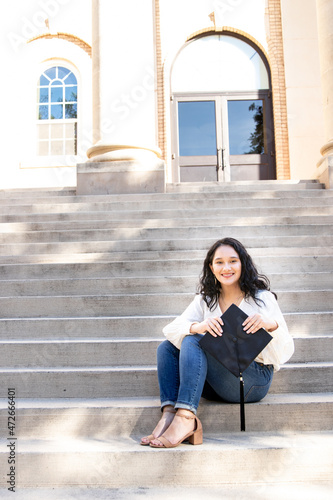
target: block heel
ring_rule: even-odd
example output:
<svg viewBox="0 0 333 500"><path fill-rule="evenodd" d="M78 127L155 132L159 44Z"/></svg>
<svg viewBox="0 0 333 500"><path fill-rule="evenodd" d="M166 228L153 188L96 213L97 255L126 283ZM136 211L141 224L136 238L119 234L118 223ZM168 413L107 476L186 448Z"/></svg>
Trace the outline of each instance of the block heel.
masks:
<svg viewBox="0 0 333 500"><path fill-rule="evenodd" d="M202 427L198 429L190 436L188 438L189 443L193 445L199 445L203 443L203 434ZM201 425L201 422L200 423Z"/></svg>
<svg viewBox="0 0 333 500"><path fill-rule="evenodd" d="M201 422L194 414L190 415L188 413L184 413L184 410L179 409L176 413L175 418L177 417L189 419L195 419L195 425L194 430L190 432L183 437L175 444L172 443L163 435L155 439L160 444L155 444L152 442L150 442L150 446L154 448L173 448L179 446L183 441L188 440L190 444L194 445L198 445L202 444L203 440L203 431Z"/></svg>

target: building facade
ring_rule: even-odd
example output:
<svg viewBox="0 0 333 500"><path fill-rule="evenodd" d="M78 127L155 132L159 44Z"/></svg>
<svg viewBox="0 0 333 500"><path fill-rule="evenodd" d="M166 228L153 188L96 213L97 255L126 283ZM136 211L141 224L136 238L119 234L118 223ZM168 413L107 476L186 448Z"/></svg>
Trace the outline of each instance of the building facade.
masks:
<svg viewBox="0 0 333 500"><path fill-rule="evenodd" d="M1 188L77 186L79 192L142 192L163 191L167 182L211 182L319 179L331 187L331 157L333 150L333 2L329 0L165 0L38 0L31 1L14 0L1 17L3 76L1 84L3 99L2 163Z"/></svg>

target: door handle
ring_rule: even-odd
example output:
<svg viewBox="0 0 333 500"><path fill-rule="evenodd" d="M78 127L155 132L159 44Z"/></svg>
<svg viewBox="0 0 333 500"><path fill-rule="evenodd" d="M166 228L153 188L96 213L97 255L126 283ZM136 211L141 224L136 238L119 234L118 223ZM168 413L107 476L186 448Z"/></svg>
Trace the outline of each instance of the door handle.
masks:
<svg viewBox="0 0 333 500"><path fill-rule="evenodd" d="M222 150L223 149L219 148L217 150L217 170L222 169L223 169L223 163L222 154Z"/></svg>
<svg viewBox="0 0 333 500"><path fill-rule="evenodd" d="M224 153L225 149L219 148L217 150L217 170L221 169L223 172L225 167L224 158Z"/></svg>

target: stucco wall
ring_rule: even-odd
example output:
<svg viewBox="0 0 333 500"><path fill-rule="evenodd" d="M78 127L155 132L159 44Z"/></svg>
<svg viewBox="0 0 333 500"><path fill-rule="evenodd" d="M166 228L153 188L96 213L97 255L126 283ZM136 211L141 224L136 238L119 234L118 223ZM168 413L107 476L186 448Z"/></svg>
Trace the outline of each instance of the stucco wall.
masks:
<svg viewBox="0 0 333 500"><path fill-rule="evenodd" d="M0 188L13 187L70 186L76 183L76 164L86 161L85 152L93 142L93 121L92 60L81 47L63 39L41 39L26 43L31 39L45 33L64 32L78 37L92 45L92 29L91 0L16 0L5 7L5 15L0 16L0 31L2 35L2 67L4 76L0 83L2 102L2 157L0 165ZM267 0L164 0L160 0L160 24L159 41L153 35L153 0L142 0L143 9L133 9L138 0L125 0L121 3L109 1L111 19L104 18L105 27L112 26L113 36L104 44L103 56L109 63L109 79L103 79L101 90L110 102L104 109L103 120L111 120L113 133L129 130L131 140L136 136L138 142L155 143L164 135L167 163L171 164L170 75L173 61L189 36L197 31L214 25L208 15L214 11L216 26L228 26L248 33L266 49L269 26L267 20ZM320 157L320 148L325 142L317 33L316 0L281 0L283 37L286 83L290 163L291 179L316 178L316 165ZM78 156L65 158L36 157L36 88L38 77L45 66L52 60L57 64L66 61L76 72L79 84L79 105ZM159 50L160 64L163 73L164 85L162 95L164 100L163 121L158 120L157 112L161 113L161 102L157 105L157 82L153 51ZM45 19L49 20L49 30L45 24ZM131 47L135 48L135 58L131 52ZM157 49L152 44L159 42Z"/></svg>
<svg viewBox="0 0 333 500"><path fill-rule="evenodd" d="M290 162L291 178L296 179L316 178L316 165L320 157L320 149L325 141L320 73L316 10L316 0L281 0L285 66L287 103Z"/></svg>
<svg viewBox="0 0 333 500"><path fill-rule="evenodd" d="M30 40L45 33L55 34L59 31L77 36L89 44L91 43L91 13L90 0L34 0L27 2L23 0L17 0L3 7L6 14L0 15L0 31L2 35L2 68L6 73L6 77L1 79L2 111L2 147L0 167L0 188L27 187L56 187L76 185L76 162L86 158L85 153L91 143L92 130L91 87L91 59L87 53L76 44L58 38ZM60 157L37 156L36 132L37 116L37 84L39 76L48 65L66 65L74 71L78 79L79 107L78 111L79 119L78 140L79 148L77 157L68 155ZM46 18L49 23L49 30L44 22Z"/></svg>

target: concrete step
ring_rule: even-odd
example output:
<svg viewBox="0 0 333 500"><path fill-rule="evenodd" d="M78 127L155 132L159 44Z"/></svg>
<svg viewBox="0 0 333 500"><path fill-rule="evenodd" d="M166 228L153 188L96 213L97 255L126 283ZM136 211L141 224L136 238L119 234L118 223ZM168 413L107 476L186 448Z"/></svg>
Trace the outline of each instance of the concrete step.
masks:
<svg viewBox="0 0 333 500"><path fill-rule="evenodd" d="M214 213L204 219L200 213L196 212L191 216L185 216L176 218L152 218L138 219L136 218L126 219L126 214L118 215L119 220L111 220L108 218L90 219L62 221L26 222L13 222L0 224L0 235L6 234L39 232L37 233L67 231L102 230L111 230L118 229L125 230L133 228L156 229L161 229L186 228L186 230L194 226L200 228L211 224L213 218L215 227L219 227L222 225L225 227L245 227L250 226L256 229L258 226L263 226L271 231L271 226L278 226L279 230L281 225L286 226L295 226L298 230L302 232L305 225L316 226L318 223L318 215L293 216L265 215L260 217L256 216L241 215L229 217L219 213ZM333 215L320 215L320 226L327 225L331 227L333 223Z"/></svg>
<svg viewBox="0 0 333 500"><path fill-rule="evenodd" d="M37 340L28 339L24 340L1 339L0 344L0 366L4 368L30 368L39 367L44 368L71 367L75 368L96 366L100 367L140 365L144 366L155 362L157 347L163 339L161 335L154 338L137 337L133 338L85 339L72 339L63 335L63 339L57 339ZM332 361L333 343L333 335L322 337L295 338L295 353L292 358L292 363L328 362Z"/></svg>
<svg viewBox="0 0 333 500"><path fill-rule="evenodd" d="M146 338L163 338L162 328L175 317L170 315L140 316L134 316L114 317L97 317L51 318L22 318L0 319L0 331L3 338L9 340L25 340L28 338L32 340L47 340L51 338L54 340L73 339L113 339L119 337L120 331L123 338L131 338L135 337ZM327 322L329 322L331 315L328 315Z"/></svg>
<svg viewBox="0 0 333 500"><path fill-rule="evenodd" d="M191 227L160 227L144 228L138 227L128 228L124 227L115 229L112 224L104 223L103 229L97 228L77 229L32 231L8 232L0 232L0 244L27 243L73 242L97 241L144 240L146 244L148 240L168 240L168 242L186 237L189 241L198 239L209 238L216 240L216 236L221 234L240 239L246 238L268 238L293 237L297 236L301 237L308 236L308 240L315 242L320 235L324 245L331 242L333 231L333 224L318 224L271 225L235 226L231 225L225 226L223 219L219 221L214 221L214 225L207 225Z"/></svg>
<svg viewBox="0 0 333 500"><path fill-rule="evenodd" d="M73 187L61 187L59 188L55 187L53 188L27 188L5 189L0 189L0 199L4 199L8 198L11 199L14 197L31 197L32 195L36 197L41 196L62 196L75 195L77 189Z"/></svg>
<svg viewBox="0 0 333 500"><path fill-rule="evenodd" d="M272 188L288 190L307 189L324 189L324 185L315 180L304 180L298 181L288 180L282 181L278 180L269 180L265 181L234 181L222 183L220 182L189 182L167 183L166 188L166 192L203 192L232 190L250 190L252 185L258 191Z"/></svg>
<svg viewBox="0 0 333 500"><path fill-rule="evenodd" d="M157 483L170 487L169 471L183 498L189 484L197 487L243 485L249 499L249 484L265 484L269 478L276 486L293 482L330 481L333 462L332 441L333 409L332 310L333 195L317 183L283 184L267 183L249 190L249 185L219 186L190 185L170 188L186 192L150 195L76 197L71 190L61 193L53 191L7 194L0 209L0 345L1 382L4 387L15 387L18 398L18 493L37 490L36 498L41 498L39 487L90 486L111 489L136 487L146 492ZM157 345L164 339L162 328L192 300L207 248L218 238L229 235L239 238L249 249L261 271L269 274L296 345L295 355L274 377L270 393L262 402L246 406L247 433L239 433L239 406L202 401L198 411L205 429L205 443L198 447L183 446L167 452L139 447L137 438L150 432L152 420L160 416L155 358ZM0 427L4 445L0 449L1 486L6 487L8 401L3 399L0 403Z"/></svg>
<svg viewBox="0 0 333 500"><path fill-rule="evenodd" d="M273 189L257 189L257 186L244 188L244 185L239 189L207 189L203 191L201 188L197 191L190 189L181 192L177 192L134 194L122 194L118 195L114 194L102 195L78 195L71 193L60 196L56 193L50 192L38 193L33 190L27 190L26 194L8 191L5 196L0 196L1 204L4 205L42 204L75 203L88 203L92 202L97 203L108 201L113 202L125 202L171 200L212 199L216 198L225 199L241 198L250 199L254 198L267 199L287 199L316 198L320 199L333 197L331 190L321 189L308 189L303 185L299 185L297 189Z"/></svg>
<svg viewBox="0 0 333 500"><path fill-rule="evenodd" d="M259 183L256 181L236 181L224 183L212 182L208 182L200 183L196 182L192 183L167 183L167 190L171 192L173 188L177 191L179 186L194 188L192 187L207 188L212 187L221 191L237 191L237 187L244 188L248 190L255 189L255 190L270 189L275 191L289 189L302 190L316 188L321 189L325 189L323 184L315 179L305 179L303 180L264 180ZM76 187L70 187L26 188L0 189L0 199L19 197L37 197L54 196L61 197L67 195L76 195ZM140 196L147 196L145 194Z"/></svg>
<svg viewBox="0 0 333 500"><path fill-rule="evenodd" d="M181 252L197 250L206 251L217 239L231 236L240 239L249 250L253 247L257 248L260 240L261 249L267 249L267 253L271 253L271 248L282 247L299 247L301 252L304 247L315 247L320 237L321 249L319 253L332 254L333 236L329 234L330 226L326 226L327 235L312 234L293 236L275 235L271 236L259 235L243 236L237 233L236 228L230 228L226 231L220 229L212 232L212 237L202 238L198 236L192 240L191 237L178 239L168 236L168 229L158 230L165 231L165 238L143 239L139 228L135 239L119 239L111 240L110 230L98 234L93 231L85 231L85 240L81 234L77 236L80 241L69 241L65 238L74 239L76 234L69 232L50 233L54 239L58 234L61 241L57 242L38 242L38 235L42 234L46 240L48 233L26 233L28 238L32 238L36 242L16 243L10 239L16 239L12 235L2 235L9 240L9 244L0 244L0 255L9 257L36 254L65 254L127 252L164 252L168 251ZM107 239L101 242L90 238L103 236ZM26 239L23 232L23 236L18 234L18 239ZM292 225L288 230L292 232ZM321 228L318 232L325 232ZM251 228L247 228L248 233ZM123 231L118 229L113 231ZM112 236L116 236L115 232Z"/></svg>
<svg viewBox="0 0 333 500"><path fill-rule="evenodd" d="M104 264L118 263L118 267L122 265L122 262L145 261L163 261L164 264L170 260L180 262L180 266L185 259L189 265L192 261L196 261L197 269L201 268L208 248L195 250L191 249L185 250L169 250L113 251L102 253L93 252L77 253L67 253L59 252L63 247L58 245L57 247L58 253L46 253L1 255L0 260L0 269L4 270L7 267L14 269L14 265L19 264L16 269L19 275L22 273L18 269L23 268L23 264L36 264L44 266L46 264L64 264L69 265L89 263L89 267ZM264 268L269 269L272 261L280 264L288 273L298 269L303 270L301 262L305 261L305 266L311 265L312 270L318 259L322 263L324 262L323 257L326 257L327 266L331 267L330 260L333 254L333 247L328 246L318 247L290 247L285 247L257 248L256 247L248 248L256 264L260 266L262 261ZM39 249L38 245L29 245L30 249ZM10 246L3 245L2 249L6 252ZM23 251L26 247L19 245L19 248ZM104 267L107 275L107 266ZM290 259L292 263L288 266ZM41 248L46 248L42 244ZM324 271L328 267L321 269ZM281 267L277 270L281 271Z"/></svg>
<svg viewBox="0 0 333 500"><path fill-rule="evenodd" d="M332 431L325 432L223 433L213 436L206 435L204 443L200 446L184 444L177 448L166 451L156 450L138 445L138 438L110 438L106 440L72 439L20 441L20 465L17 485L19 489L23 488L62 487L76 486L112 488L129 487L144 488L158 485L170 487L170 475L174 484L181 486L195 485L205 487L229 484L247 485L252 482L281 484L319 481L330 482L333 464ZM1 477L1 486L6 488L5 473L8 469L6 449L0 453Z"/></svg>
<svg viewBox="0 0 333 500"><path fill-rule="evenodd" d="M245 200L241 200L239 205L229 203L224 205L220 200L215 200L204 203L194 203L192 208L188 206L190 202L169 202L170 208L164 207L160 202L146 202L148 208L142 208L138 203L136 207L126 206L121 210L117 202L104 208L104 204L94 205L90 211L89 206L83 205L79 212L77 205L68 205L65 212L63 205L52 207L45 205L39 206L40 210L34 205L30 207L22 207L22 211L11 212L14 210L1 210L0 221L2 227L17 228L25 227L30 230L28 225L54 222L93 221L97 220L104 221L124 221L145 224L151 221L155 223L167 220L171 221L190 220L194 222L222 217L227 220L238 219L243 220L248 219L267 220L271 223L285 221L290 224L299 217L306 218L306 223L311 223L312 219L319 216L325 218L332 216L333 212L333 198L330 204L315 206L301 206L293 205L269 204L269 200L253 200L251 205ZM149 206L153 203L157 207Z"/></svg>
<svg viewBox="0 0 333 500"><path fill-rule="evenodd" d="M0 318L49 317L84 317L143 315L155 314L162 315L166 313L178 315L187 307L194 297L194 293L161 293L157 294L128 294L125 299L123 295L99 295L63 296L39 296L15 297L14 301L12 297L0 297ZM328 312L332 310L333 290L301 290L297 291L279 291L279 304L283 312L303 312L307 311L318 312Z"/></svg>
<svg viewBox="0 0 333 500"><path fill-rule="evenodd" d="M44 279L67 279L70 275L71 279L108 278L128 278L159 277L163 278L196 276L198 280L203 264L203 258L198 259L190 258L186 252L175 252L175 259L167 258L163 259L161 255L157 254L158 259L148 259L148 254L145 260L136 260L134 254L132 260L112 260L113 255L90 257L89 262L48 263L38 262L31 264L0 264L0 279L5 280ZM333 255L302 255L301 250L299 255L283 256L267 255L254 257L254 261L262 273L273 274L306 273L325 273L333 267Z"/></svg>
<svg viewBox="0 0 333 500"><path fill-rule="evenodd" d="M225 498L229 500L256 500L259 494L265 494L271 500L294 500L298 498L305 500L312 500L318 498L322 500L331 500L332 492L332 481L295 482L272 483L266 481L264 484L260 482L253 482L243 485L230 483L217 486L211 484L200 487L191 485L181 486L123 487L119 488L105 487L101 488L95 487L91 488L83 486L48 488L23 488L15 491L15 500L37 500L41 498L48 500L92 500L110 499L127 500L137 500L144 495L145 500L168 500L175 498L185 500L215 500L219 498ZM7 493L0 490L0 498L8 498Z"/></svg>
<svg viewBox="0 0 333 500"><path fill-rule="evenodd" d="M96 440L107 440L111 437L124 436L143 436L151 432L153 423L158 421L160 416L160 404L158 399L146 398L68 399L31 399L19 398L19 439L59 439L88 438ZM261 402L246 404L246 432L316 431L331 431L333 422L333 393L273 394L269 393ZM211 402L202 398L198 410L198 416L202 423L204 431L214 434L239 431L239 405ZM7 417L8 401L3 398L0 402L0 431L2 436L8 436ZM38 421L38 430L35 426Z"/></svg>
<svg viewBox="0 0 333 500"><path fill-rule="evenodd" d="M154 293L192 293L198 285L198 275L184 277L180 276L164 277L163 280L157 276L141 277L133 276L129 278L96 278L48 279L47 275L44 279L0 280L0 297L31 296L41 295L45 296L62 295L98 295L135 293L139 294ZM333 272L314 272L312 273L295 273L273 274L268 275L271 282L271 288L276 291L283 290L310 290L333 289Z"/></svg>
<svg viewBox="0 0 333 500"><path fill-rule="evenodd" d="M333 202L333 196L318 196L316 191L316 197L261 198L257 197L233 197L225 198L204 196L187 198L176 198L144 199L136 201L130 200L107 201L96 197L85 201L79 201L75 198L65 203L61 200L41 203L32 199L30 204L18 204L8 205L0 204L0 212L2 219L15 220L23 220L23 218L34 220L37 215L41 219L48 217L57 217L61 220L69 220L76 217L88 219L95 217L118 218L123 211L127 219L132 214L140 218L147 215L153 218L154 214L160 214L159 218L170 216L174 217L176 211L179 217L188 212L188 216L193 216L193 213L203 214L220 210L223 215L233 215L235 211L241 215L274 215L273 210L278 214L286 214L287 209L296 215L330 213Z"/></svg>
<svg viewBox="0 0 333 500"><path fill-rule="evenodd" d="M165 315L102 317L46 318L20 318L0 319L0 330L1 338L5 340L24 340L28 338L32 340L95 339L117 339L121 331L122 339L145 338L164 338L162 331L163 327L173 319L174 315ZM333 312L317 312L307 311L300 313L288 313L284 314L290 333L295 337L329 336L333 334Z"/></svg>
<svg viewBox="0 0 333 500"><path fill-rule="evenodd" d="M85 367L75 368L71 367L45 368L0 368L0 374L3 387L14 387L21 398L78 398L139 397L158 397L159 392L157 378L156 367L150 365L146 366L132 365L133 366ZM333 392L333 362L314 362L310 363L289 363L283 366L274 376L270 391L273 394Z"/></svg>

